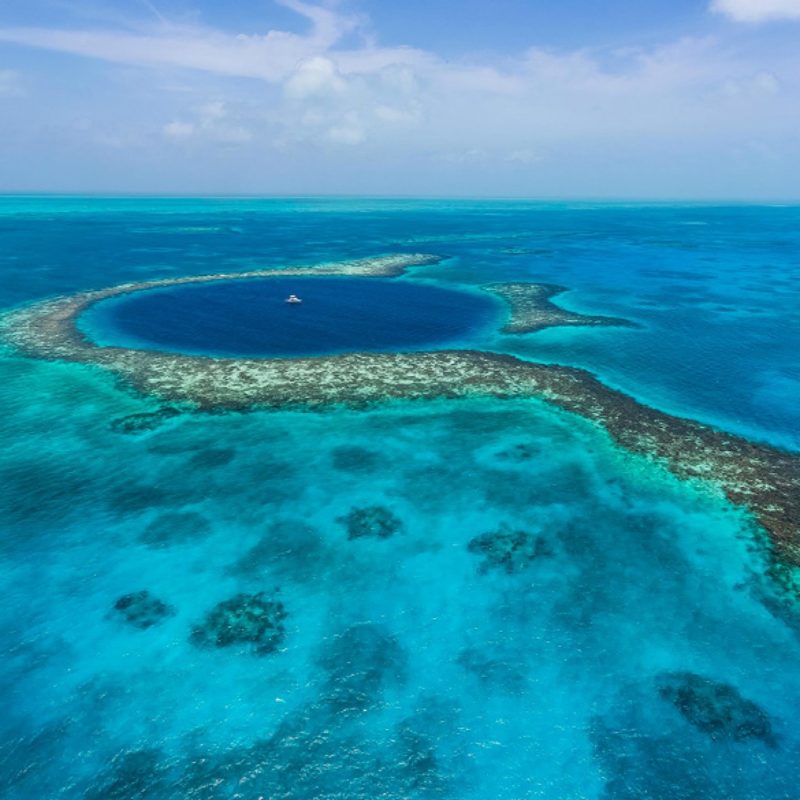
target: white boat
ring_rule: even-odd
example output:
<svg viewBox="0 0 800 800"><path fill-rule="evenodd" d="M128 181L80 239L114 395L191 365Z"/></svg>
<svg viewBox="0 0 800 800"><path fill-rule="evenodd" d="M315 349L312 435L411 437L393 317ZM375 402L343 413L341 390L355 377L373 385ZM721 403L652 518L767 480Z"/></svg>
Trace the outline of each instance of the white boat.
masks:
<svg viewBox="0 0 800 800"><path fill-rule="evenodd" d="M303 300L294 294L290 294L288 298L285 301L286 303L291 304L301 304Z"/></svg>

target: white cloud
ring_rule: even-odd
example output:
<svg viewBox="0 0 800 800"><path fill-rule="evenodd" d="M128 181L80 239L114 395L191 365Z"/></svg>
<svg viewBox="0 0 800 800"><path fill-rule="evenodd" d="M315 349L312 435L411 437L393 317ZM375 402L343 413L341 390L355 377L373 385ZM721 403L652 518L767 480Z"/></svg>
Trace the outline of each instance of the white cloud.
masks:
<svg viewBox="0 0 800 800"><path fill-rule="evenodd" d="M723 14L738 22L747 22L754 23L781 20L790 20L795 19L800 20L800 0L712 0L711 8L715 12Z"/></svg>
<svg viewBox="0 0 800 800"><path fill-rule="evenodd" d="M174 67L206 71L221 75L255 78L273 82L285 79L301 60L309 58L331 47L358 24L356 20L320 6L315 6L296 0L278 0L313 23L311 33L304 35L274 30L262 35L230 35L200 27L160 24L149 34L110 30L64 30L44 28L0 28L0 40L13 43L74 54L122 64L156 67Z"/></svg>
<svg viewBox="0 0 800 800"><path fill-rule="evenodd" d="M230 145L243 144L249 142L254 138L251 131L232 117L226 103L220 100L215 100L205 104L194 110L192 121L185 120L175 120L168 123L162 129L165 137L174 141L183 141L194 140L215 142Z"/></svg>
<svg viewBox="0 0 800 800"><path fill-rule="evenodd" d="M762 71L750 76L734 79L727 79L722 86L722 92L728 96L733 97L749 96L754 97L763 96L773 96L779 94L781 90L781 84L777 77L771 72Z"/></svg>
<svg viewBox="0 0 800 800"><path fill-rule="evenodd" d="M327 132L326 136L330 141L338 144L351 145L357 145L364 141L366 136L364 129L359 123L357 119L354 119L351 124L345 124L331 127Z"/></svg>
<svg viewBox="0 0 800 800"><path fill-rule="evenodd" d="M374 108L374 116L381 121L394 125L404 125L413 124L419 121L419 114L412 109L408 109L398 108L386 105L379 105Z"/></svg>
<svg viewBox="0 0 800 800"><path fill-rule="evenodd" d="M100 30L0 29L0 39L131 66L123 89L97 115L122 115L155 148L159 142L173 161L175 148L164 148L164 139L207 157L212 172L214 148L249 153L248 142L259 151L258 165L334 176L346 168L357 173L359 153L368 149L384 170L360 170L379 179L391 170L424 175L443 169L450 175L471 173L537 175L558 165L566 175L587 163L610 171L615 164L641 176L648 164L656 169L673 167L666 153L692 153L696 163L715 163L747 142L763 142L776 154L797 151L800 54L754 46L741 30L727 40L725 29L715 37L686 37L666 44L621 50L550 50L538 47L505 56L446 60L435 53L411 47L383 47L361 35L360 21L340 13L335 2L318 7L294 0L283 2L311 22L306 33L271 31L261 35L236 35L195 26L176 26L160 22L152 28ZM102 81L111 80L123 70L105 71ZM717 0L718 8L734 6L734 0ZM641 163L633 167L633 153L640 153Z"/></svg>
<svg viewBox="0 0 800 800"><path fill-rule="evenodd" d="M284 89L287 96L300 100L317 95L322 96L344 92L345 82L339 74L335 65L330 59L320 56L316 56L301 63L290 77L285 82Z"/></svg>
<svg viewBox="0 0 800 800"><path fill-rule="evenodd" d="M16 70L6 69L0 69L0 96L15 97L20 97L25 95L25 91L22 84L21 76Z"/></svg>
<svg viewBox="0 0 800 800"><path fill-rule="evenodd" d="M191 123L179 121L172 121L164 126L163 130L165 137L176 140L184 140L192 137L195 131L195 126Z"/></svg>

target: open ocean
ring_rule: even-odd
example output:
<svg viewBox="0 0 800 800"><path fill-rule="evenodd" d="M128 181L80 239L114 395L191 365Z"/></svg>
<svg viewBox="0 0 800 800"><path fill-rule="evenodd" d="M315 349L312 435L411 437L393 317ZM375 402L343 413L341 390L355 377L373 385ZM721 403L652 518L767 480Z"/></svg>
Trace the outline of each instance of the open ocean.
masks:
<svg viewBox="0 0 800 800"><path fill-rule="evenodd" d="M126 432L114 421L161 407L93 366L27 359L0 349L0 688L0 796L13 800L251 800L552 799L797 800L800 796L800 629L773 614L758 591L764 570L759 531L747 514L701 483L683 483L656 464L618 448L603 429L538 401L487 399L386 402L373 408L174 415L152 430ZM145 280L342 261L389 253L430 253L447 257L387 283L403 296L367 296L375 309L410 308L408 317L379 313L339 331L334 313L319 318L309 339L219 341L210 329L198 340L152 293L144 317L171 324L138 329L129 299L128 328L114 335L190 352L278 354L348 351L362 339L370 350L466 346L587 369L607 384L655 408L797 453L800 445L800 206L780 206L356 200L136 199L0 197L0 305L3 311L52 296ZM626 318L637 327L553 328L524 336L497 333L503 309L477 287L506 280L556 283L571 289L554 301L573 311ZM219 603L263 592L265 606L282 609L275 647L209 646L208 622ZM531 533L537 552L512 563L497 560L487 534ZM356 510L371 509L392 535L359 535L351 526ZM275 291L313 296L312 281L280 278ZM111 304L85 323L98 330L116 313ZM453 287L471 287L462 306L448 295ZM440 291L415 297L418 284Z"/></svg>

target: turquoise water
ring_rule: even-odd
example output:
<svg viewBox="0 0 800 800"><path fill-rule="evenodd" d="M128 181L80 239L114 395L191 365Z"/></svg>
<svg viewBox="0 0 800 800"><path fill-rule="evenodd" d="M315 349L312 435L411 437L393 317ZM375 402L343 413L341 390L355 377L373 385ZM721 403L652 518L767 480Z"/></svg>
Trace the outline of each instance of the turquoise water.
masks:
<svg viewBox="0 0 800 800"><path fill-rule="evenodd" d="M521 798L793 798L800 764L800 641L759 599L762 567L753 526L742 513L702 487L682 484L658 468L615 448L602 431L535 401L394 402L368 411L292 412L172 416L153 429L125 433L125 417L159 408L94 368L26 360L7 352L0 360L0 518L2 522L0 785L8 798ZM526 279L561 283L575 289L558 300L573 309L634 319L640 329L551 330L520 338L483 333L482 347L582 366L654 405L797 450L799 209L362 201L8 199L0 200L0 291L4 308L60 293L152 278L339 260L396 251L440 253L448 260L413 274L440 287ZM270 637L215 646L213 609L243 595L272 618Z"/></svg>
<svg viewBox="0 0 800 800"><path fill-rule="evenodd" d="M487 294L451 290L408 281L344 278L294 278L255 279L175 286L165 289L144 291L99 303L84 315L84 329L97 343L166 351L229 356L301 356L352 352L422 350L475 338L502 325L503 308ZM298 305L285 302L291 294L303 300Z"/></svg>

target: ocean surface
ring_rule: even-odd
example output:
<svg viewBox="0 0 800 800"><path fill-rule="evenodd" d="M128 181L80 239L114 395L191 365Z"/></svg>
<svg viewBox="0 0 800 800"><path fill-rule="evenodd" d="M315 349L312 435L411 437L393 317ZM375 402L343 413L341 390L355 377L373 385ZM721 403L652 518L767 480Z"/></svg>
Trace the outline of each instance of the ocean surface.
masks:
<svg viewBox="0 0 800 800"><path fill-rule="evenodd" d="M759 532L747 515L702 484L682 483L659 467L616 447L602 429L534 400L394 401L371 409L175 415L146 430L126 428L124 419L160 408L91 366L29 360L5 349L0 352L0 688L0 796L11 799L174 800L528 799L797 800L800 769L800 637L762 602L764 564ZM298 333L301 352L338 352L373 334L375 348L463 345L582 368L653 407L791 450L800 451L800 207L438 201L28 198L0 197L0 305L5 310L48 297L131 281L338 261L396 252L426 252L447 257L369 292L380 319L335 330L332 323ZM637 328L554 328L521 337L497 333L498 305L476 288L498 280L558 283L571 289L556 300L570 310L628 318ZM164 340L138 325L124 329L116 312L135 309L134 295L85 324L99 336L126 336L164 348L225 353L224 327L179 341L206 287L135 296L137 302L180 299ZM302 311L342 295L281 278L275 314ZM398 309L391 291L416 291L415 284L466 298L445 320L433 295L404 304L388 339L376 328ZM236 615L269 630L257 643L225 639L219 621ZM258 353L290 354L284 344L247 337ZM300 293L311 306L285 308L287 292ZM251 321L267 300L255 293Z"/></svg>

